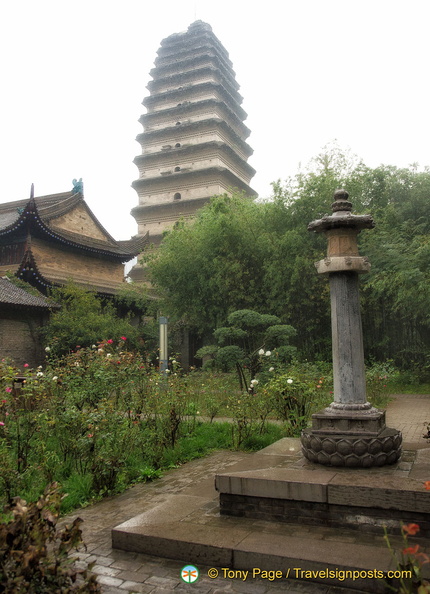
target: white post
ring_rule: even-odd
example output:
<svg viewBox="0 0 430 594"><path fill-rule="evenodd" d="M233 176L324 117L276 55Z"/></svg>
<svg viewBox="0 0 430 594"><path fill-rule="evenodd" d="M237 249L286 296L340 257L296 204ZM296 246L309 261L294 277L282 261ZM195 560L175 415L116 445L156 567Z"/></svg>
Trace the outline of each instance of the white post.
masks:
<svg viewBox="0 0 430 594"><path fill-rule="evenodd" d="M163 316L159 316L159 335L160 339L159 350L159 370L164 373L168 368L168 351L167 328L168 322L167 317Z"/></svg>

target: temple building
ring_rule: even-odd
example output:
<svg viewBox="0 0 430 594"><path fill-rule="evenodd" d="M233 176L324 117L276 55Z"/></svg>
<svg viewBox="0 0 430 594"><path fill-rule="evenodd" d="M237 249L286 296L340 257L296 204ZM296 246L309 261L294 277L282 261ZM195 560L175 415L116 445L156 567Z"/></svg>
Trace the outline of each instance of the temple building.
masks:
<svg viewBox="0 0 430 594"><path fill-rule="evenodd" d="M164 231L182 217L189 218L213 196L239 190L248 196L255 197L256 193L248 186L256 171L246 162L253 152L246 140L251 132L244 123L247 115L241 106L242 100L228 53L206 23L197 20L184 32L171 35L162 41L151 73L152 81L148 84L149 96L142 101L147 110L139 120L145 130L137 137L143 152L133 160L139 169L139 178L132 184L138 195L138 205L131 211L138 224L138 235L143 237L148 231L150 244L159 245ZM135 281L144 280L143 267L136 264L129 276Z"/></svg>
<svg viewBox="0 0 430 594"><path fill-rule="evenodd" d="M30 199L0 204L0 277L8 272L29 283L45 294L50 286L62 286L71 279L77 284L95 291L102 295L115 295L125 281L124 264L142 252L148 240L144 235L124 241L116 241L104 228L90 209L84 199L82 185L78 182L73 191L34 198L32 190Z"/></svg>

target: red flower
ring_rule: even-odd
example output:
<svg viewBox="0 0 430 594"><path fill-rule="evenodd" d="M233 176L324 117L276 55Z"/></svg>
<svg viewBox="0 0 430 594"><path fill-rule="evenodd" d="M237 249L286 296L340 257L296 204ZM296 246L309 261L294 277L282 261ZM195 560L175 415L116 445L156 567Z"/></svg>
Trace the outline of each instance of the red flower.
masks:
<svg viewBox="0 0 430 594"><path fill-rule="evenodd" d="M409 547L403 550L403 554L410 555L415 555L417 554L419 549L419 545L418 544L413 547Z"/></svg>
<svg viewBox="0 0 430 594"><path fill-rule="evenodd" d="M128 339L124 336L119 337L121 338L121 340L125 341Z"/></svg>
<svg viewBox="0 0 430 594"><path fill-rule="evenodd" d="M430 481L426 481L424 484L424 485L426 489L426 490L430 490Z"/></svg>
<svg viewBox="0 0 430 594"><path fill-rule="evenodd" d="M405 533L406 534L412 536L417 534L418 531L419 533L420 528L418 524L412 523L410 524L404 525L403 524L402 529Z"/></svg>
<svg viewBox="0 0 430 594"><path fill-rule="evenodd" d="M112 344L113 343L113 339L108 339L107 342L108 344Z"/></svg>
<svg viewBox="0 0 430 594"><path fill-rule="evenodd" d="M25 368L29 367L29 365L30 364L26 363L22 366Z"/></svg>

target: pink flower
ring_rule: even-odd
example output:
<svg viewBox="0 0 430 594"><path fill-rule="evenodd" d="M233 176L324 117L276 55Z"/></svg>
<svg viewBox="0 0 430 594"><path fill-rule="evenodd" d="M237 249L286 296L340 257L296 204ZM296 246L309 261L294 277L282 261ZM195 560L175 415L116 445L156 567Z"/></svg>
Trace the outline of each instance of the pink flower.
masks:
<svg viewBox="0 0 430 594"><path fill-rule="evenodd" d="M119 337L121 338L121 340L125 341L128 339L124 336Z"/></svg>
<svg viewBox="0 0 430 594"><path fill-rule="evenodd" d="M107 342L108 344L112 344L113 343L113 339L108 339Z"/></svg>
<svg viewBox="0 0 430 594"><path fill-rule="evenodd" d="M25 368L29 367L29 365L30 364L26 363L22 366Z"/></svg>
<svg viewBox="0 0 430 594"><path fill-rule="evenodd" d="M0 421L0 426L5 426L5 423Z"/></svg>
<svg viewBox="0 0 430 594"><path fill-rule="evenodd" d="M12 388L8 386L8 387L5 388L5 390L7 393L11 393L12 392Z"/></svg>
<svg viewBox="0 0 430 594"><path fill-rule="evenodd" d="M93 436L93 434L88 434L88 438L92 438Z"/></svg>

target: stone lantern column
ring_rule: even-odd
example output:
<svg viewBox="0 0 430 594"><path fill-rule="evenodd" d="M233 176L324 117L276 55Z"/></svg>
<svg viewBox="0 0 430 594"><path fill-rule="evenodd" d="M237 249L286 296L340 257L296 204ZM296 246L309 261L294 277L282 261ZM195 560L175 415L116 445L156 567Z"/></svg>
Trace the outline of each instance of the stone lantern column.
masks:
<svg viewBox="0 0 430 594"><path fill-rule="evenodd" d="M312 222L308 226L309 231L326 233L328 241L327 257L316 264L318 273L328 275L330 285L334 394L334 399L330 406L312 416L312 428L304 430L301 437L303 454L310 461L333 466L361 467L380 466L393 463L401 456L401 432L385 427L385 412L375 408L367 401L362 330L359 299L358 274L369 272L370 266L368 259L358 254L357 237L361 230L374 228L374 221L370 215L353 215L351 203L345 190L337 190L334 195L335 200L332 206L333 214Z"/></svg>

